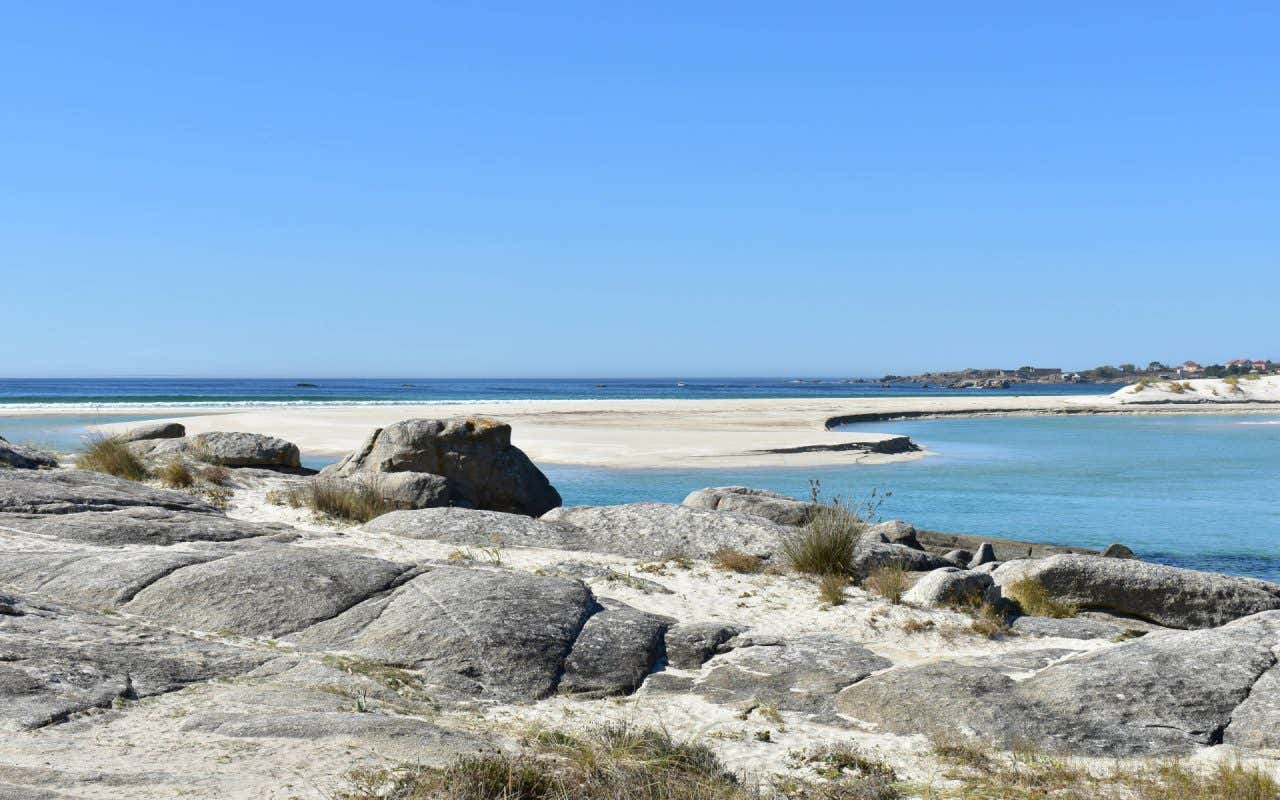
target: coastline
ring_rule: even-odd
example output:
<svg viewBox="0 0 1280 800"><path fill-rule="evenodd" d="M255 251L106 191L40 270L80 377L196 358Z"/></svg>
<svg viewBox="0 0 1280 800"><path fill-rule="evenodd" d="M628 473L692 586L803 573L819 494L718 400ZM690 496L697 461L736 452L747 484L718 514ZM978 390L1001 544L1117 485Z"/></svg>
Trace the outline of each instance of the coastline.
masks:
<svg viewBox="0 0 1280 800"><path fill-rule="evenodd" d="M125 406L97 412L78 409L0 410L0 419L9 416L137 414L184 424L190 432L244 431L268 434L295 442L310 456L340 456L352 450L374 429L406 418L475 415L497 417L513 426L513 442L538 462L560 465L631 468L807 467L914 460L928 456L927 442L914 452L878 453L864 450L895 438L894 432L842 431L832 429L843 424L964 416L1087 414L1231 414L1280 413L1280 396L1270 397L1275 382L1266 381L1267 397L1211 402L1182 402L1179 398L1107 396L963 396L867 398L548 400L490 400L384 405L267 406L212 408ZM101 431L115 434L137 423L102 424Z"/></svg>

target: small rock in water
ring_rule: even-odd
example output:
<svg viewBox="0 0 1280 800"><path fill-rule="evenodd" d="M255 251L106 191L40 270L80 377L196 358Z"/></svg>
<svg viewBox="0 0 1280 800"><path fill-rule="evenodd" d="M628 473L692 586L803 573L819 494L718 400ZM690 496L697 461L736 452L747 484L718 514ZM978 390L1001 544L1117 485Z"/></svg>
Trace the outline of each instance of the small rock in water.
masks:
<svg viewBox="0 0 1280 800"><path fill-rule="evenodd" d="M1122 544L1117 543L1113 543L1102 552L1102 556L1110 558L1131 559L1137 558L1130 548Z"/></svg>

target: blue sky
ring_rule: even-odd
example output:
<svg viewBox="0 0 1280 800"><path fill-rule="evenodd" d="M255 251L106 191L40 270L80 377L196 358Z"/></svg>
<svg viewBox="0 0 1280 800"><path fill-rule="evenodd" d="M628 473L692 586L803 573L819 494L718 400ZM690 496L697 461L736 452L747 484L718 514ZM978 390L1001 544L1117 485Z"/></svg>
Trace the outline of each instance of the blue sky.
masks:
<svg viewBox="0 0 1280 800"><path fill-rule="evenodd" d="M8 4L0 13L0 290L6 333L0 340L0 375L434 376L841 375L1032 363L1076 368L1107 362L1280 355L1280 4L1268 3L646 3L53 3Z"/></svg>

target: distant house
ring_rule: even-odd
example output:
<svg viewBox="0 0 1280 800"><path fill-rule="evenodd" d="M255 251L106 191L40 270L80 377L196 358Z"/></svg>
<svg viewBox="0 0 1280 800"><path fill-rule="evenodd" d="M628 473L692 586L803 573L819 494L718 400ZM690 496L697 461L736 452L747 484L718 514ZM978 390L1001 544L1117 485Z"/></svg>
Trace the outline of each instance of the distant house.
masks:
<svg viewBox="0 0 1280 800"><path fill-rule="evenodd" d="M1252 368L1253 362L1249 359L1235 359L1227 362L1227 367Z"/></svg>
<svg viewBox="0 0 1280 800"><path fill-rule="evenodd" d="M1254 360L1251 365L1252 371L1259 373L1265 373L1268 369L1268 362L1263 360Z"/></svg>
<svg viewBox="0 0 1280 800"><path fill-rule="evenodd" d="M1188 360L1178 370L1180 375L1187 376L1191 376L1198 375L1203 373L1203 366L1194 361Z"/></svg>

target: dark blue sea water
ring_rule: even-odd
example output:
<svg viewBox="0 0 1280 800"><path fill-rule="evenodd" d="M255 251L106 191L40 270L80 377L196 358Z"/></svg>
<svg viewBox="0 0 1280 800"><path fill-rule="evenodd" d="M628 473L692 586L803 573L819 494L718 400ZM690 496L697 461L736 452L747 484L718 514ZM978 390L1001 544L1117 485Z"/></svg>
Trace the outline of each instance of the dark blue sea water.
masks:
<svg viewBox="0 0 1280 800"><path fill-rule="evenodd" d="M0 409L18 407L32 410L82 408L105 410L143 405L209 407L253 405L370 404L413 404L436 401L527 399L571 399L864 397L983 394L1107 394L1116 386L1077 384L1024 384L1008 390L952 390L909 384L883 386L874 380L846 378L713 378L495 379L299 379L0 379Z"/></svg>
<svg viewBox="0 0 1280 800"><path fill-rule="evenodd" d="M690 490L711 485L744 484L807 496L809 479L820 480L827 495L858 499L875 489L893 492L881 512L925 528L1096 547L1118 540L1134 548L1142 557L1166 563L1280 581L1280 417L1260 415L1080 416L947 418L943 419L872 423L849 427L908 435L938 455L914 462L799 469L734 469L626 470L543 465L569 505L657 500L679 502ZM276 404L414 403L471 399L702 398L882 396L960 392L835 381L800 383L777 379L709 380L484 380L302 381L0 381L0 409L46 410L43 414L0 418L0 435L66 451L78 448L90 423L149 418L109 412L128 404L189 405L194 412L214 406ZM1013 393L1107 392L1114 387L1026 386ZM304 463L317 467L331 459L304 454ZM295 387L296 382L318 383L314 389Z"/></svg>

